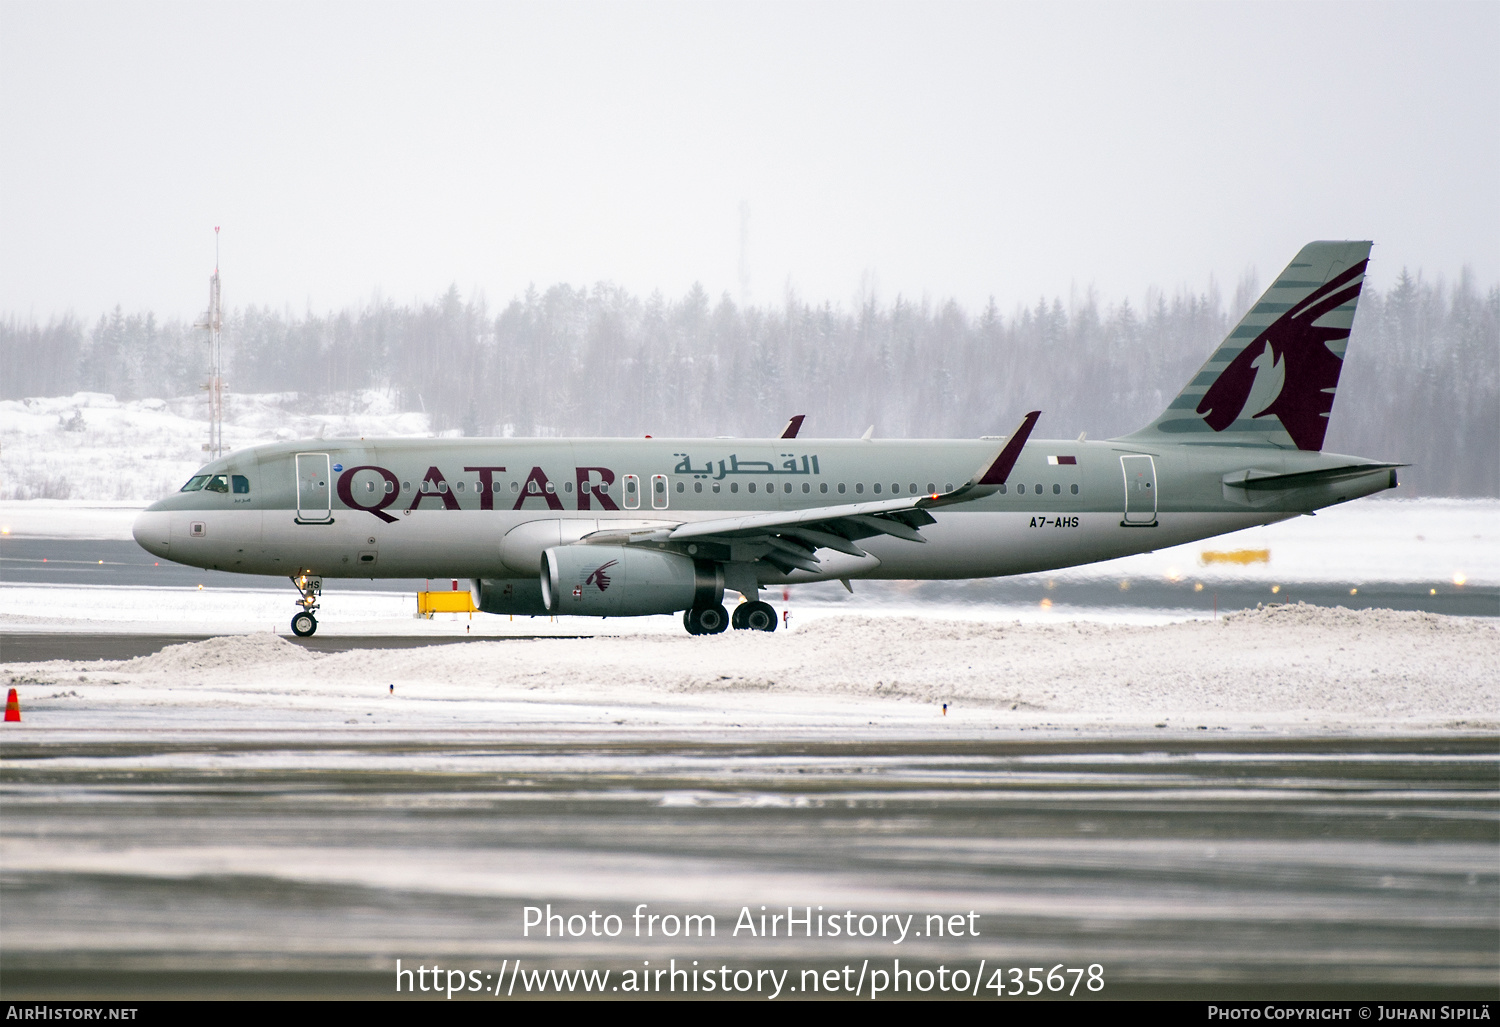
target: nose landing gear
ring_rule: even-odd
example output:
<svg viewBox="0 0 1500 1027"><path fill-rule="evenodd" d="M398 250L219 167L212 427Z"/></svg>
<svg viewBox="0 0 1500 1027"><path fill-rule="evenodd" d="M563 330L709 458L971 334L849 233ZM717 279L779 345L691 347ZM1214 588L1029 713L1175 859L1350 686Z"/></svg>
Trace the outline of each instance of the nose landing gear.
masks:
<svg viewBox="0 0 1500 1027"><path fill-rule="evenodd" d="M301 574L290 579L299 592L299 598L296 602L301 608L291 621L291 629L297 637L309 637L317 631L317 623L314 613L320 606L319 601L321 594L321 578L308 574Z"/></svg>

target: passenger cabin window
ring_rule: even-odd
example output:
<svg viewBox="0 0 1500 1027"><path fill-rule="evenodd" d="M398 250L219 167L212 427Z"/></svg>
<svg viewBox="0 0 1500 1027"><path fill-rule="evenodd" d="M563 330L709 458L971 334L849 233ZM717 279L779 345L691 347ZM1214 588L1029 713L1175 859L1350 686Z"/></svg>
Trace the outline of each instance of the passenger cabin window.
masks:
<svg viewBox="0 0 1500 1027"><path fill-rule="evenodd" d="M820 493L826 494L829 490L827 482L822 482L824 483L820 483L819 488Z"/></svg>
<svg viewBox="0 0 1500 1027"><path fill-rule="evenodd" d="M837 492L840 494L846 494L846 487L845 483L840 482L837 486Z"/></svg>
<svg viewBox="0 0 1500 1027"><path fill-rule="evenodd" d="M203 490L220 493L229 493L229 485L227 476L223 474L211 476L209 481L204 484Z"/></svg>
<svg viewBox="0 0 1500 1027"><path fill-rule="evenodd" d="M1061 488L1059 484L1054 483L1052 487L1053 494L1057 495L1061 493Z"/></svg>
<svg viewBox="0 0 1500 1027"><path fill-rule="evenodd" d="M753 494L757 491L757 487L756 483L752 482L748 484L748 491Z"/></svg>
<svg viewBox="0 0 1500 1027"><path fill-rule="evenodd" d="M1070 486L1071 493L1075 495L1079 494L1079 487L1076 483Z"/></svg>
<svg viewBox="0 0 1500 1027"><path fill-rule="evenodd" d="M1007 493L1008 489L1007 484L1003 483L999 485L998 491L1003 495Z"/></svg>
<svg viewBox="0 0 1500 1027"><path fill-rule="evenodd" d="M856 494L863 494L864 491L864 487L863 483L855 483L855 490Z"/></svg>
<svg viewBox="0 0 1500 1027"><path fill-rule="evenodd" d="M873 492L876 494L880 494L882 490L881 484L877 482L873 484Z"/></svg>
<svg viewBox="0 0 1500 1027"><path fill-rule="evenodd" d="M1024 484L1018 484L1017 488L1018 494L1025 494L1026 488Z"/></svg>
<svg viewBox="0 0 1500 1027"><path fill-rule="evenodd" d="M703 483L700 481L694 483L694 489L695 493L702 493L703 489Z"/></svg>
<svg viewBox="0 0 1500 1027"><path fill-rule="evenodd" d="M810 493L811 489L810 483L804 482L802 485L802 492L805 494Z"/></svg>
<svg viewBox="0 0 1500 1027"><path fill-rule="evenodd" d="M737 493L739 490L739 484L736 482L730 482L730 493Z"/></svg>

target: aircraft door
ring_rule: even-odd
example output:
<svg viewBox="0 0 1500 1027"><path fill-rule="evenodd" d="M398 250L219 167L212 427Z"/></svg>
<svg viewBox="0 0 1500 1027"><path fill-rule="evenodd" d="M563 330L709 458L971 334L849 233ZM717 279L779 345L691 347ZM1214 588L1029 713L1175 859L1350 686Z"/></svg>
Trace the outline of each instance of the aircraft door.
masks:
<svg viewBox="0 0 1500 1027"><path fill-rule="evenodd" d="M651 493L652 505L654 509L667 509L669 504L668 485L667 475L661 474L654 474L651 478Z"/></svg>
<svg viewBox="0 0 1500 1027"><path fill-rule="evenodd" d="M296 457L297 485L297 519L299 523L328 523L331 519L331 491L330 456L325 453L298 453Z"/></svg>
<svg viewBox="0 0 1500 1027"><path fill-rule="evenodd" d="M632 510L640 508L640 481L638 476L633 474L627 474L623 476L624 508Z"/></svg>
<svg viewBox="0 0 1500 1027"><path fill-rule="evenodd" d="M1121 456L1125 490L1124 516L1122 526L1155 526L1158 502L1154 460L1150 455Z"/></svg>

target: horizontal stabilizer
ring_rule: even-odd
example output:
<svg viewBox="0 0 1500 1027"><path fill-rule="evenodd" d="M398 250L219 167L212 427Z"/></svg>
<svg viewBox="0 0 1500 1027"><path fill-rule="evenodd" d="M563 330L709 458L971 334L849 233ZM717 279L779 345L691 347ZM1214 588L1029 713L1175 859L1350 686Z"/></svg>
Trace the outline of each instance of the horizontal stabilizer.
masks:
<svg viewBox="0 0 1500 1027"><path fill-rule="evenodd" d="M1251 491L1280 491L1324 485L1355 479L1372 473L1397 469L1410 465L1393 463L1368 463L1285 474L1254 470L1240 471L1225 475L1222 480L1224 485Z"/></svg>

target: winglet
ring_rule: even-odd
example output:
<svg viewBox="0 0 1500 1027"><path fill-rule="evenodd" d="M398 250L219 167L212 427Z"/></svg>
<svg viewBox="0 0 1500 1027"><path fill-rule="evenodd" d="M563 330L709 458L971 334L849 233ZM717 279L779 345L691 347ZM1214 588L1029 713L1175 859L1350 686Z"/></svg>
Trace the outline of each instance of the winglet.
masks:
<svg viewBox="0 0 1500 1027"><path fill-rule="evenodd" d="M780 436L783 439L791 439L796 438L802 423L807 415L799 414L791 417Z"/></svg>
<svg viewBox="0 0 1500 1027"><path fill-rule="evenodd" d="M978 485L1000 485L1006 482L1040 414L1040 410L1027 413L993 463L977 482Z"/></svg>

